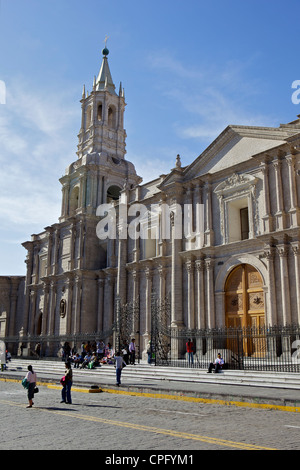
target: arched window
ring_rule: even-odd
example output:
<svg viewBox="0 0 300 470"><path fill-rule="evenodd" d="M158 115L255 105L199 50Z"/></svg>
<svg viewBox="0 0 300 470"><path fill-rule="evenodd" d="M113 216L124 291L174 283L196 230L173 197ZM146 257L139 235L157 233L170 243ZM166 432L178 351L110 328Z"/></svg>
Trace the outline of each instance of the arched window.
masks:
<svg viewBox="0 0 300 470"><path fill-rule="evenodd" d="M76 208L77 210L79 206L79 186L75 186L72 191L71 193L70 200L69 211L70 215L75 212Z"/></svg>
<svg viewBox="0 0 300 470"><path fill-rule="evenodd" d="M116 112L114 107L112 106L111 105L108 109L108 126L112 128L115 128L116 126Z"/></svg>
<svg viewBox="0 0 300 470"><path fill-rule="evenodd" d="M121 190L118 186L112 185L114 186L110 186L107 191L107 203L114 201L116 201L119 199Z"/></svg>
<svg viewBox="0 0 300 470"><path fill-rule="evenodd" d="M225 309L226 327L260 327L264 326L265 322L264 295L263 286L263 281L260 273L252 266L248 264L241 264L233 269L228 276L225 286Z"/></svg>
<svg viewBox="0 0 300 470"><path fill-rule="evenodd" d="M97 113L97 117L98 121L102 121L102 104L101 102L98 106Z"/></svg>

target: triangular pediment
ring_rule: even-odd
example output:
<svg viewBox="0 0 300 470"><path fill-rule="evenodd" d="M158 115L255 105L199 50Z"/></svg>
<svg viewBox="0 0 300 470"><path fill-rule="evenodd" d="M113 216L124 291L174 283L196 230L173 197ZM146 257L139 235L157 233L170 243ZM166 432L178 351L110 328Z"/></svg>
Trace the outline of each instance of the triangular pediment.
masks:
<svg viewBox="0 0 300 470"><path fill-rule="evenodd" d="M172 169L170 173L163 178L163 180L159 185L159 189L162 190L167 186L173 183L182 183L184 180L184 174L183 169L177 170L179 169Z"/></svg>
<svg viewBox="0 0 300 470"><path fill-rule="evenodd" d="M283 128L250 127L248 126L228 126L197 159L188 166L184 172L184 180L187 180L210 173L211 174L227 169L233 166L247 161L257 154L276 148L285 143L288 138L297 133L297 129L287 127Z"/></svg>

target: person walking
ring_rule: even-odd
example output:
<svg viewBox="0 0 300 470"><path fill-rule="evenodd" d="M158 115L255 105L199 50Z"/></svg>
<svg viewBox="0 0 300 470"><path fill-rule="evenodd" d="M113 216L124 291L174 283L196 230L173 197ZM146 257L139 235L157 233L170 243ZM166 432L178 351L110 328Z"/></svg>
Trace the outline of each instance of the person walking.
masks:
<svg viewBox="0 0 300 470"><path fill-rule="evenodd" d="M65 365L66 367L65 374L65 378L61 394L62 398L61 403L63 403L72 404L71 395L72 379L73 381L71 364L68 361Z"/></svg>
<svg viewBox="0 0 300 470"><path fill-rule="evenodd" d="M27 397L28 395L29 406L28 404L27 408L31 408L34 403L33 402L34 395L34 391L36 384L37 378L36 374L33 370L32 366L30 364L28 367L28 371L26 377L26 378L29 383Z"/></svg>
<svg viewBox="0 0 300 470"><path fill-rule="evenodd" d="M136 365L135 364L135 355L136 351L135 340L134 337L129 345L130 362L130 364Z"/></svg>
<svg viewBox="0 0 300 470"><path fill-rule="evenodd" d="M115 356L116 374L116 384L117 386L121 385L121 373L123 368L126 367L126 363L121 355L122 354L118 351Z"/></svg>

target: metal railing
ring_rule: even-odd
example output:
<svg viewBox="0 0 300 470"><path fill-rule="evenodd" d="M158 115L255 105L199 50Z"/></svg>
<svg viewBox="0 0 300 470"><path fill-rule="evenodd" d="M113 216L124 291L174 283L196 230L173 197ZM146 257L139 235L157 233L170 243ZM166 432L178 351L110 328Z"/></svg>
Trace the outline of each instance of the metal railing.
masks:
<svg viewBox="0 0 300 470"><path fill-rule="evenodd" d="M206 369L220 352L225 362L225 368L231 369L250 370L296 372L300 372L300 325L278 326L254 328L227 328L201 329L173 328L167 325L166 318L162 315L162 308L155 305L157 315L152 317L152 332L151 337L153 361L156 365L179 367L190 367ZM64 345L68 344L73 351L79 352L82 343L89 343L92 350L98 340L111 338L115 348L125 337L120 337L121 325L114 325L111 329L106 331L90 333L81 333L69 335L21 335L0 337L12 355L27 357L41 357L62 358ZM193 355L188 355L186 351L186 343L190 338L193 343ZM167 310L165 304L163 310Z"/></svg>
<svg viewBox="0 0 300 470"><path fill-rule="evenodd" d="M43 358L59 359L64 357L65 351L80 352L82 343L89 346L91 351L95 351L97 341L104 340L107 338L112 338L113 330L111 329L106 331L89 333L66 334L62 335L57 334L51 335L20 335L0 337L0 340L4 341L7 349L13 356Z"/></svg>
<svg viewBox="0 0 300 470"><path fill-rule="evenodd" d="M225 362L225 368L231 369L273 371L300 372L300 325L291 325L289 326L262 327L256 328L223 328L196 330L184 328L165 328L159 333L163 339L164 349L157 352L155 364L176 367L187 367L208 368L210 363L212 363L220 352ZM186 344L189 338L193 344L193 355L188 355L186 351Z"/></svg>

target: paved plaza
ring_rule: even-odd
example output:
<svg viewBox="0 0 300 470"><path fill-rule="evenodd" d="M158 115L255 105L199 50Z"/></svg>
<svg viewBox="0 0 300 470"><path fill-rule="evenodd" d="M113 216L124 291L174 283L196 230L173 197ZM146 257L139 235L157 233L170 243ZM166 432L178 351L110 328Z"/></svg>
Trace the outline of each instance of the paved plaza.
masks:
<svg viewBox="0 0 300 470"><path fill-rule="evenodd" d="M115 387L108 377L102 388L93 389L89 375L75 371L76 380L72 392L72 405L61 403L61 388L58 377L48 382L45 377L39 376L39 393L34 397L34 407L28 410L26 392L21 385L22 370L0 373L0 407L2 428L5 429L0 444L0 450L99 450L99 464L127 464L135 468L146 462L157 465L171 463L163 458L170 453L179 464L198 464L200 450L299 450L300 415L298 407L282 406L284 397L296 398L299 394L298 390L289 390L282 388L237 386L210 384L189 384L181 382L133 380L125 375L122 387ZM200 390L208 399L200 398ZM117 460L125 457L138 460ZM231 397L232 401L225 400L225 396Z"/></svg>

